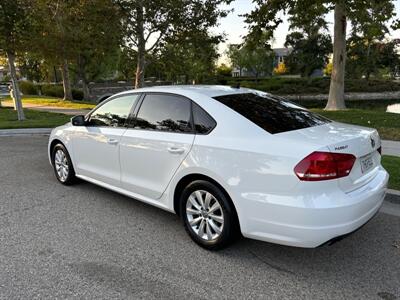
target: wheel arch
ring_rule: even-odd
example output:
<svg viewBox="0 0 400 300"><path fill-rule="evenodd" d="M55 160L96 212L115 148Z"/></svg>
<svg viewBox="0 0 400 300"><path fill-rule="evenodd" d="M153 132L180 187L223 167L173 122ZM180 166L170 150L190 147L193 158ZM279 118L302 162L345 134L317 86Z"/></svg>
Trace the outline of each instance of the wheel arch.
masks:
<svg viewBox="0 0 400 300"><path fill-rule="evenodd" d="M67 150L72 161L71 153L68 148L67 146L60 138L56 137L50 142L48 150L49 151L48 155L49 154L50 163L53 164L52 160L52 154L54 147L58 144L60 144L64 146Z"/></svg>
<svg viewBox="0 0 400 300"><path fill-rule="evenodd" d="M64 144L60 139L56 138L52 140L49 147L49 154L51 157L53 149L56 145L60 143L60 144L64 145L65 148L65 145Z"/></svg>
<svg viewBox="0 0 400 300"><path fill-rule="evenodd" d="M193 174L188 174L182 177L178 182L175 187L173 197L173 205L175 213L179 216L180 215L179 211L179 198L181 193L186 186L190 183L197 180L204 180L210 182L218 187L224 194L232 206L236 221L239 228L240 230L240 224L236 207L231 197L224 187L222 185L212 178L206 175L198 173L191 173Z"/></svg>

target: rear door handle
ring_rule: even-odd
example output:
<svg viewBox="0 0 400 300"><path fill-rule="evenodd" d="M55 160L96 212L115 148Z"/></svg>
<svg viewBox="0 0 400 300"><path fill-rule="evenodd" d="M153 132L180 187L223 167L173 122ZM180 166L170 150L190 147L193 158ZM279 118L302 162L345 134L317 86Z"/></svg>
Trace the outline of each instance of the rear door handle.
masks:
<svg viewBox="0 0 400 300"><path fill-rule="evenodd" d="M184 153L185 149L184 148L170 147L168 148L168 152L170 152L172 154L180 154Z"/></svg>
<svg viewBox="0 0 400 300"><path fill-rule="evenodd" d="M107 143L113 145L114 145L118 144L118 140L117 139L113 139L111 138L107 140Z"/></svg>

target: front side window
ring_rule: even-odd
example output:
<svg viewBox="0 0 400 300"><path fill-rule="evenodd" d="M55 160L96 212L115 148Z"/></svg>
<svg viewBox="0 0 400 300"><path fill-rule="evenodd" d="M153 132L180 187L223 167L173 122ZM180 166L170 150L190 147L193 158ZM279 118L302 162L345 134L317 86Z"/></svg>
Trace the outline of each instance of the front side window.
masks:
<svg viewBox="0 0 400 300"><path fill-rule="evenodd" d="M138 95L126 95L109 101L102 105L90 115L89 122L89 126L114 127L124 127L129 116L132 107L138 99Z"/></svg>
<svg viewBox="0 0 400 300"><path fill-rule="evenodd" d="M317 114L315 114L289 101L284 100L280 98L276 98L265 94L251 93L245 93L241 94L234 94L214 97L214 99L222 103L251 121L268 132L273 134L310 127L321 125L331 122L331 121Z"/></svg>
<svg viewBox="0 0 400 300"><path fill-rule="evenodd" d="M185 98L173 95L155 94L146 95L140 108L136 119L135 128L172 132L190 132L192 131L190 119L191 119L191 101Z"/></svg>

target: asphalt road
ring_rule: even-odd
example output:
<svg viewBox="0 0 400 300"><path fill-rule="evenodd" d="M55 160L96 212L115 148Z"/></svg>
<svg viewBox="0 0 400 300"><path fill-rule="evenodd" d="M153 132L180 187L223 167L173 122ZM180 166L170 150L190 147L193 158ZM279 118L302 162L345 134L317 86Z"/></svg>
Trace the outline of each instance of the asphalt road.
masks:
<svg viewBox="0 0 400 300"><path fill-rule="evenodd" d="M107 299L114 298L187 298L290 298L336 299L343 298L400 299L400 217L384 213L380 213L362 229L346 239L331 246L314 249L303 249L287 247L245 239L240 240L228 249L217 252L209 252L195 245L186 234L178 218L174 215L88 183L67 187L58 184L48 163L46 152L47 137L0 137L0 299L71 298Z"/></svg>

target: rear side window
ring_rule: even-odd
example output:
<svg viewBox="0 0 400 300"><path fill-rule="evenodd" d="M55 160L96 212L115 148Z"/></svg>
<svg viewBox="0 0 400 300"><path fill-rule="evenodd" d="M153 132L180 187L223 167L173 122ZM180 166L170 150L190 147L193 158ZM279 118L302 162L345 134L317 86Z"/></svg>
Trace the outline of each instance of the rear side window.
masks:
<svg viewBox="0 0 400 300"><path fill-rule="evenodd" d="M200 106L193 102L193 116L196 133L201 134L207 134L213 130L216 125L215 121L207 112L203 110Z"/></svg>
<svg viewBox="0 0 400 300"><path fill-rule="evenodd" d="M153 130L173 132L192 132L190 118L191 120L191 103L188 99L174 95L154 94L147 94L145 97L137 115L135 127L148 130Z"/></svg>
<svg viewBox="0 0 400 300"><path fill-rule="evenodd" d="M331 121L319 115L313 113L289 101L286 101L282 99L253 93L246 93L242 94L234 94L215 97L213 98L222 103L251 121L268 132L272 134L311 127L325 124L331 122Z"/></svg>

